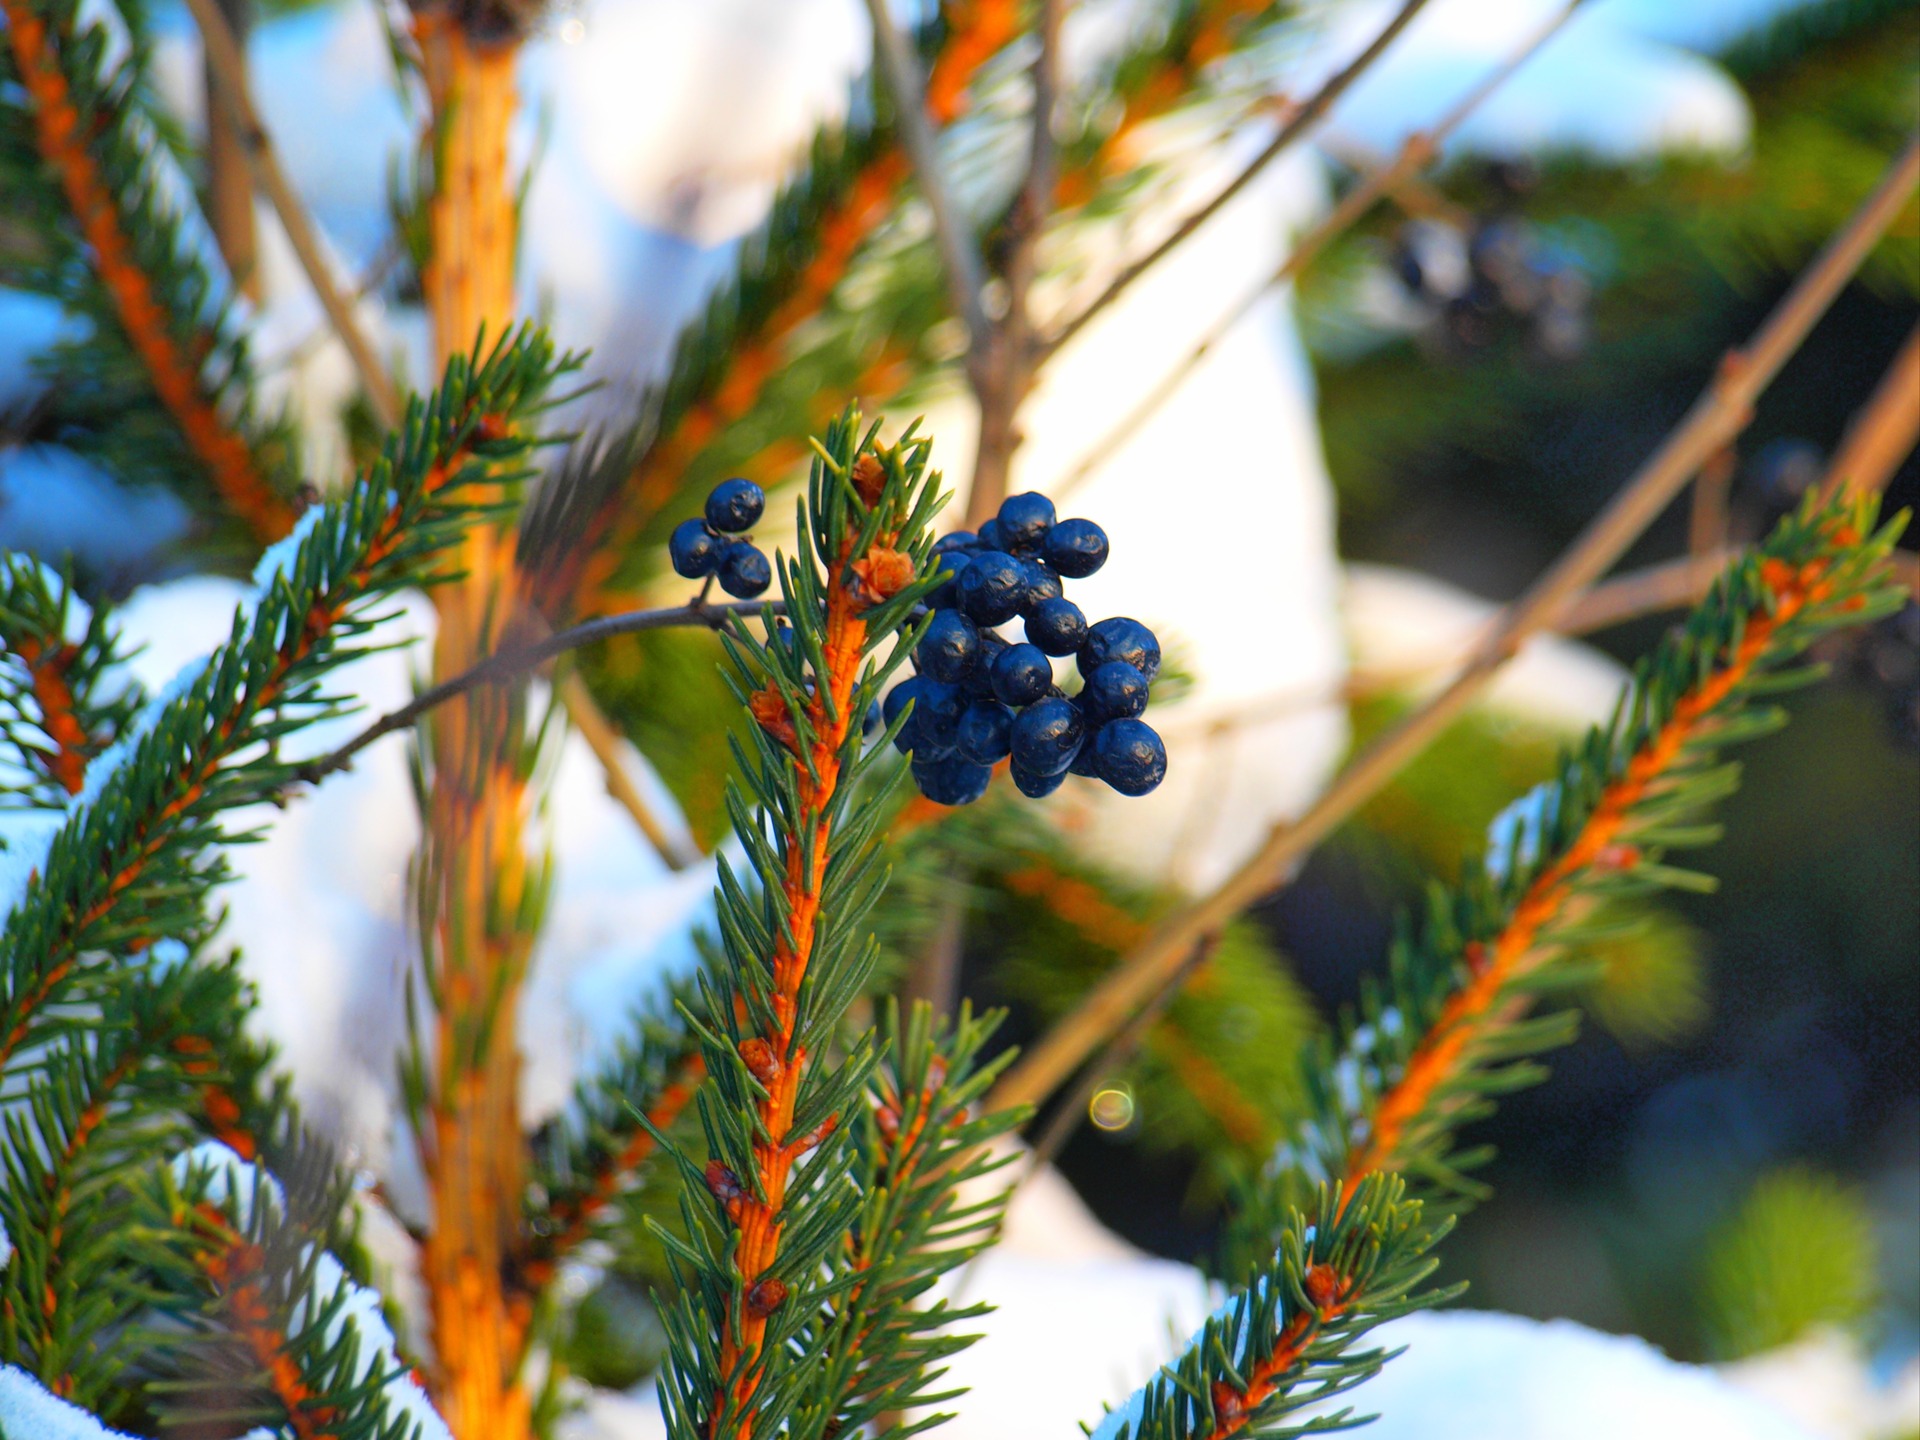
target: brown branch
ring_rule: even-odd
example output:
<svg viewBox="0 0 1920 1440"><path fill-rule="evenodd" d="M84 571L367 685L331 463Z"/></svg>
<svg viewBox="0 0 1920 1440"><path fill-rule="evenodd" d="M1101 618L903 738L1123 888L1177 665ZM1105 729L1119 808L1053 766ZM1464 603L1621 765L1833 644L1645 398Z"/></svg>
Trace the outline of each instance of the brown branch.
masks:
<svg viewBox="0 0 1920 1440"><path fill-rule="evenodd" d="M205 168L206 218L236 289L256 306L262 299L253 189L242 133L219 97L222 83L211 60L203 55L202 94L206 117ZM251 25L251 0L218 0L220 11L231 30L244 63L246 36Z"/></svg>
<svg viewBox="0 0 1920 1440"><path fill-rule="evenodd" d="M217 0L186 0L202 35L207 70L255 183L266 194L315 293L355 367L378 421L389 430L399 425L402 409L398 393L359 325L348 297L342 292L322 251L315 227L286 178L273 146L248 93L245 57Z"/></svg>
<svg viewBox="0 0 1920 1440"><path fill-rule="evenodd" d="M1193 944L1283 883L1297 863L1388 782L1459 716L1531 634L1550 628L1667 506L1700 466L1744 428L1755 400L1833 301L1901 209L1920 174L1920 139L1894 161L1874 191L1770 314L1745 350L1731 353L1687 416L1552 567L1498 617L1486 640L1447 687L1373 742L1350 763L1298 821L1278 828L1222 886L1169 917L1060 1023L1036 1042L996 1087L990 1104L1034 1103L1057 1087L1104 1039L1170 981Z"/></svg>
<svg viewBox="0 0 1920 1440"><path fill-rule="evenodd" d="M203 389L200 364L169 332L170 317L137 261L114 196L88 146L86 124L70 92L58 53L62 43L52 34L43 15L25 0L0 0L0 9L30 110L38 150L58 180L128 341L140 359L156 392L227 505L257 539L273 541L292 529L294 510L266 481L249 446L225 421Z"/></svg>
<svg viewBox="0 0 1920 1440"><path fill-rule="evenodd" d="M876 63L893 103L896 128L930 212L950 306L967 327L972 354L981 354L991 343L991 328L984 305L985 272L975 239L942 171L925 100L925 89L905 39L884 0L866 0L873 31Z"/></svg>
<svg viewBox="0 0 1920 1440"><path fill-rule="evenodd" d="M1272 140L1236 177L1175 227L1174 231L1144 255L1124 267L1105 289L1038 346L1039 359L1056 353L1098 315L1122 296L1134 283L1187 240L1264 173L1265 169L1326 114L1337 99L1370 67L1421 10L1427 0L1405 0L1393 19L1354 60L1324 83L1320 89L1285 120Z"/></svg>
<svg viewBox="0 0 1920 1440"><path fill-rule="evenodd" d="M409 726L433 709L488 683L509 680L527 673L564 652L619 635L682 626L721 628L730 616L784 615L784 602L701 603L620 614L587 621L549 635L537 642L510 646L485 657L420 693L410 702L379 718L337 749L297 768L295 781L312 784L347 766L358 753L376 740Z"/></svg>

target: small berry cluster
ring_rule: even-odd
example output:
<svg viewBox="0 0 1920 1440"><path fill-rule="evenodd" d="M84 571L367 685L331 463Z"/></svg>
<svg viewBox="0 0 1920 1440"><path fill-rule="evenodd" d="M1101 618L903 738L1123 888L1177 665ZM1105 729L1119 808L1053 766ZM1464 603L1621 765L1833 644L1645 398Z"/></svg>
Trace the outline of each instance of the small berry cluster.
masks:
<svg viewBox="0 0 1920 1440"><path fill-rule="evenodd" d="M1125 796L1145 795L1165 777L1166 750L1159 736L1140 718L1162 659L1154 632L1136 620L1118 616L1090 625L1079 607L1063 595L1063 580L1091 576L1107 560L1108 539L1099 526L1085 518L1056 521L1053 504L1040 494L1010 496L977 535L961 532L945 537L934 547L948 579L928 597L933 617L913 656L917 673L888 694L883 715L890 726L911 701L914 709L895 739L899 749L912 755L912 774L922 794L942 805L965 805L985 793L994 763L1008 758L1014 784L1035 799L1056 791L1069 773L1100 778ZM1071 697L1054 682L1053 658L1074 656L1083 684ZM996 629L1018 616L1026 639L1011 642Z"/></svg>
<svg viewBox="0 0 1920 1440"><path fill-rule="evenodd" d="M1589 337L1592 284L1576 259L1519 213L1519 203L1539 178L1526 164L1497 161L1487 168L1486 179L1495 199L1492 212L1471 218L1466 229L1445 221L1422 219L1405 226L1393 248L1392 263L1408 295L1428 313L1430 335L1449 351L1472 352L1486 349L1508 330L1519 329L1535 352L1549 360L1572 360L1583 354Z"/></svg>
<svg viewBox="0 0 1920 1440"><path fill-rule="evenodd" d="M708 496L703 518L689 519L674 529L669 541L669 557L674 570L687 579L715 578L726 593L738 599L753 599L767 590L773 578L770 562L744 535L764 514L766 496L760 486L741 477L724 480Z"/></svg>

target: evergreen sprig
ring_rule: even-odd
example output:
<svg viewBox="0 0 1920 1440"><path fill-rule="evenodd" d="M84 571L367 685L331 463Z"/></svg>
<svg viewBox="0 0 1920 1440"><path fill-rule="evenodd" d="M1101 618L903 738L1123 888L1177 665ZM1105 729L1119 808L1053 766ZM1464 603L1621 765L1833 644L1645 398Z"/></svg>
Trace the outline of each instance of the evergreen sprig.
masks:
<svg viewBox="0 0 1920 1440"><path fill-rule="evenodd" d="M292 526L301 478L295 437L288 421L258 414L247 339L231 313L235 297L183 178L171 164L150 94L149 53L138 5L84 15L79 0L0 0L8 42L0 47L0 186L38 243L0 257L0 281L51 297L89 323L86 334L41 357L52 385L52 424L64 443L100 459L113 473L137 483L163 477L215 522L237 518L253 542L275 540Z"/></svg>
<svg viewBox="0 0 1920 1440"><path fill-rule="evenodd" d="M317 1242L311 1217L337 1212L346 1200L337 1170L322 1156L282 1175L269 1173L214 1145L188 1151L150 1178L139 1195L137 1225L165 1246L166 1260L155 1264L154 1312L170 1323L150 1325L147 1392L163 1424L194 1432L214 1417L236 1429L249 1425L312 1440L444 1440L448 1433L395 1348L375 1294L355 1283L337 1257Z"/></svg>
<svg viewBox="0 0 1920 1440"><path fill-rule="evenodd" d="M1291 1437L1361 1424L1349 1409L1300 1421L1300 1411L1332 1400L1375 1374L1390 1356L1380 1349L1354 1349L1377 1324L1443 1301L1455 1292L1416 1292L1438 1263L1429 1253L1451 1222L1432 1223L1398 1177L1375 1175L1349 1196L1328 1184L1309 1197L1307 1211L1293 1210L1271 1251L1226 1304L1209 1318L1179 1357L1092 1432L1095 1440L1224 1440L1231 1436Z"/></svg>
<svg viewBox="0 0 1920 1440"><path fill-rule="evenodd" d="M1680 628L1638 665L1612 719L1563 759L1556 778L1532 792L1496 822L1485 864L1471 863L1454 886L1433 886L1417 925L1403 921L1383 982L1364 986L1358 1012L1312 1048L1307 1059L1308 1114L1275 1161L1274 1172L1236 1218L1230 1273L1264 1245L1268 1229L1298 1190L1331 1182L1350 1195L1368 1173L1399 1171L1432 1206L1451 1211L1483 1193L1470 1173L1490 1152L1457 1144L1460 1128L1490 1112L1499 1096L1544 1078L1534 1055L1573 1038L1577 1010L1531 1013L1542 996L1588 981L1587 948L1616 936L1629 902L1666 889L1710 890L1711 877L1672 863L1675 853L1712 844L1720 830L1705 817L1738 784L1738 767L1721 759L1725 747L1779 729L1787 714L1764 699L1808 683L1822 671L1791 663L1822 635L1889 614L1904 602L1884 565L1903 520L1875 529L1872 503L1823 506L1812 496L1751 553L1735 561Z"/></svg>
<svg viewBox="0 0 1920 1440"><path fill-rule="evenodd" d="M70 1007L112 987L118 977L102 958L195 928L203 891L224 873L215 846L249 836L225 827L229 811L278 797L296 778L299 766L280 755L281 740L346 703L322 688L331 672L363 653L380 602L401 586L430 580L457 536L490 508L475 482L523 462L533 442L523 431L566 361L556 361L546 340L522 331L484 357L455 357L440 392L411 406L406 424L350 495L310 511L297 534L262 563L262 592L254 614L237 613L231 638L155 700L113 750L98 758L0 934L0 1066L66 1028Z"/></svg>
<svg viewBox="0 0 1920 1440"><path fill-rule="evenodd" d="M124 671L125 658L106 609L89 607L75 595L70 575L55 576L29 556L0 555L0 751L0 793L11 794L24 809L60 809L80 790L88 762L114 743L145 702L141 689Z"/></svg>
<svg viewBox="0 0 1920 1440"><path fill-rule="evenodd" d="M643 1009L604 1066L580 1079L564 1117L536 1140L529 1169L528 1244L521 1280L536 1289L551 1280L559 1264L606 1220L616 1198L656 1153L655 1133L668 1131L692 1102L705 1075L705 1060L684 1026ZM692 999L680 994L675 1005Z"/></svg>
<svg viewBox="0 0 1920 1440"><path fill-rule="evenodd" d="M956 1398L962 1391L936 1392L944 1361L976 1339L952 1328L985 1316L991 1305L924 1301L938 1281L995 1243L1011 1190L990 1179L1015 1157L986 1148L1024 1118L1018 1109L981 1114L980 1101L1012 1051L982 1065L980 1054L1000 1022L999 1014L976 1018L965 1004L950 1024L920 1001L903 1021L894 1005L881 1031L879 1065L859 1127L861 1213L834 1262L840 1281L800 1349L818 1354L812 1392L800 1401L785 1433L799 1440L825 1440L856 1433L898 1438L938 1426L941 1414L921 1415L909 1423L894 1417Z"/></svg>
<svg viewBox="0 0 1920 1440"><path fill-rule="evenodd" d="M662 1382L663 1408L674 1440L746 1437L795 1413L811 1389L822 1340L808 1335L848 1282L833 1266L860 1213L858 1125L875 1059L870 1035L842 1053L842 1016L873 973L878 945L862 926L886 879L875 840L887 814L884 780L897 775L887 744L863 741L864 719L918 635L912 610L938 581L931 522L940 500L925 441L909 434L882 450L851 410L827 430L799 510L804 552L778 564L788 626L764 615L764 641L738 623L725 638L735 692L752 719L748 746L736 746L745 783L730 786L728 808L753 872L744 879L722 860L717 894L720 949L699 978L699 1003L682 1011L699 1041L708 1077L697 1102L708 1149L704 1167L684 1147L670 1147L688 1182L683 1201L689 1240L659 1234L680 1273L681 1293L664 1308L672 1355Z"/></svg>

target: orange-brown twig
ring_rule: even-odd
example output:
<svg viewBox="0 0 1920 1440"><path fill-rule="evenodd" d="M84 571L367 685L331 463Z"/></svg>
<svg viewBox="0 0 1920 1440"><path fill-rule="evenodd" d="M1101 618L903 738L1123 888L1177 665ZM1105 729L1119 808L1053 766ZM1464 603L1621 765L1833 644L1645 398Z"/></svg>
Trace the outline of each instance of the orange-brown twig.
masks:
<svg viewBox="0 0 1920 1440"><path fill-rule="evenodd" d="M795 1107L810 1058L797 1041L799 999L812 955L831 847L829 807L840 782L842 748L855 717L851 699L866 645L867 627L851 576L856 562L850 536L827 576L822 679L806 710L813 738L807 756L793 759L799 803L795 832L785 837L787 859L783 888L787 920L774 947L771 965L773 992L767 999L778 1029L745 1044L757 1048L749 1059L766 1093L757 1103L757 1140L752 1144L758 1194L743 1190L729 1206L739 1239L731 1255L740 1302L722 1335L720 1369L730 1393L715 1397L715 1419L732 1408L740 1440L750 1440L755 1417L752 1398L759 1382L759 1359L769 1312L761 1282L780 1254L782 1227L779 1217L794 1162L824 1136L792 1134ZM890 534L881 533L872 552L892 555ZM756 718L778 720L756 706Z"/></svg>
<svg viewBox="0 0 1920 1440"><path fill-rule="evenodd" d="M246 442L228 425L203 390L197 356L179 346L169 327L170 317L154 293L149 277L137 264L115 200L87 143L87 136L57 55L59 45L42 14L24 0L0 0L8 35L29 104L38 147L48 167L55 173L127 338L141 360L155 389L226 503L259 540L274 540L290 531L295 516L290 504L267 484Z"/></svg>
<svg viewBox="0 0 1920 1440"><path fill-rule="evenodd" d="M1254 1418L1259 1406L1278 1392L1280 1379L1300 1361L1323 1324L1344 1314L1352 1286L1351 1279L1324 1262L1308 1267L1302 1283L1313 1308L1300 1310L1281 1330L1271 1353L1247 1374L1245 1387L1236 1388L1224 1381L1215 1382L1211 1396L1216 1420L1205 1440L1225 1440L1243 1430Z"/></svg>

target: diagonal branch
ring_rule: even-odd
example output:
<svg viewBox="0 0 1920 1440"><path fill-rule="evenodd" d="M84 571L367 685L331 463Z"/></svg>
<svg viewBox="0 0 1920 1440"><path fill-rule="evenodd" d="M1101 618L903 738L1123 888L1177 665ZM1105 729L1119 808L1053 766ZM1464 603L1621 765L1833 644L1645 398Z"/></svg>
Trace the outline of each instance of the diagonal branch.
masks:
<svg viewBox="0 0 1920 1440"><path fill-rule="evenodd" d="M867 0L879 68L892 99L899 133L931 215L952 311L965 322L970 338L970 353L977 360L992 343L992 330L984 305L985 265L941 169L933 131L924 102L924 87L911 53L884 0Z"/></svg>
<svg viewBox="0 0 1920 1440"><path fill-rule="evenodd" d="M1125 266L1103 291L1037 347L1040 359L1055 353L1126 292L1139 279L1182 244L1250 186L1270 164L1295 143L1384 52L1424 6L1427 0L1406 0L1395 16L1366 48L1287 118L1268 145L1229 183L1176 226L1172 233L1141 257Z"/></svg>
<svg viewBox="0 0 1920 1440"><path fill-rule="evenodd" d="M206 61L256 184L266 193L322 306L355 366L378 420L387 430L398 426L402 414L399 397L387 372L383 369L320 248L317 231L286 178L274 148L248 93L244 58L230 26L215 0L186 0L202 34Z"/></svg>
<svg viewBox="0 0 1920 1440"><path fill-rule="evenodd" d="M1341 772L1313 806L1292 825L1279 827L1222 886L1168 918L1062 1021L1031 1047L995 1090L993 1104L1033 1102L1051 1092L1138 1008L1172 980L1193 943L1282 884L1298 862L1385 785L1466 709L1530 635L1553 626L1663 510L1698 469L1746 426L1754 402L1837 296L1903 206L1920 175L1920 138L1895 159L1874 191L1781 300L1745 350L1732 352L1682 422L1550 569L1504 611L1480 647L1446 688L1372 743Z"/></svg>
<svg viewBox="0 0 1920 1440"><path fill-rule="evenodd" d="M1915 326L1866 404L1853 418L1821 484L1821 496L1827 500L1843 491L1855 497L1884 490L1899 466L1920 441L1920 326Z"/></svg>

